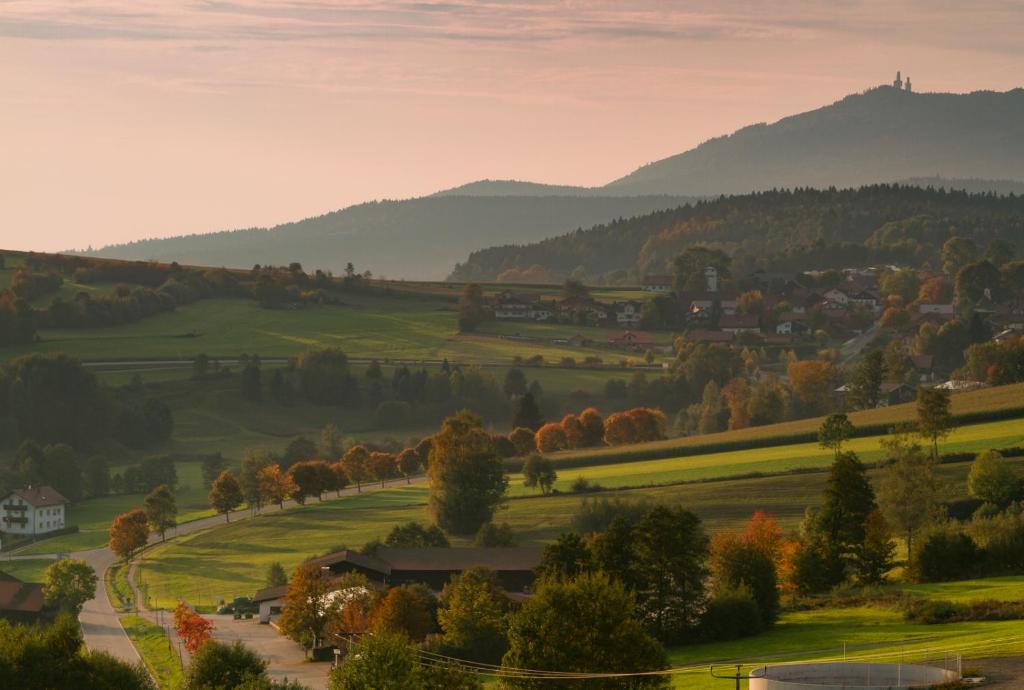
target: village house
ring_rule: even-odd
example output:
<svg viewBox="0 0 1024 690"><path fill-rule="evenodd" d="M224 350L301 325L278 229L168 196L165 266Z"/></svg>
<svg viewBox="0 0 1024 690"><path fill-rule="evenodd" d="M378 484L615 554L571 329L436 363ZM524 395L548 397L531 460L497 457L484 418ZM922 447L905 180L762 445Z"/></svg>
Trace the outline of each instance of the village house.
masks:
<svg viewBox="0 0 1024 690"><path fill-rule="evenodd" d="M807 317L805 313L793 312L785 312L779 315L775 330L776 334L782 335L806 334L809 329L807 322Z"/></svg>
<svg viewBox="0 0 1024 690"><path fill-rule="evenodd" d="M616 322L621 326L631 327L640 324L642 308L640 303L631 300L624 302L614 304L614 310Z"/></svg>
<svg viewBox="0 0 1024 690"><path fill-rule="evenodd" d="M734 314L732 315L723 315L719 321L719 327L722 331L733 334L748 333L756 333L760 331L759 316L755 314Z"/></svg>
<svg viewBox="0 0 1024 690"><path fill-rule="evenodd" d="M608 334L608 343L617 347L622 347L635 350L643 350L652 349L655 345L655 340L650 334L641 332L628 331L613 331Z"/></svg>
<svg viewBox="0 0 1024 690"><path fill-rule="evenodd" d="M45 534L65 528L65 507L70 502L50 486L31 486L25 489L16 490L7 496L0 504L3 530L8 533L17 535L32 536Z"/></svg>
<svg viewBox="0 0 1024 690"><path fill-rule="evenodd" d="M38 621L43 614L45 602L42 584L24 582L16 577L0 571L0 617L14 623L30 623Z"/></svg>
<svg viewBox="0 0 1024 690"><path fill-rule="evenodd" d="M707 344L724 344L731 343L735 335L730 332L717 331L702 329L697 329L689 332L685 334L685 339L691 342Z"/></svg>
<svg viewBox="0 0 1024 690"><path fill-rule="evenodd" d="M666 294L671 292L673 287L673 277L669 275L647 275L642 282L642 290L652 293L661 294Z"/></svg>
<svg viewBox="0 0 1024 690"><path fill-rule="evenodd" d="M494 302L494 314L496 319L503 320L522 320L530 318L530 312L534 302L508 292L503 292L497 296Z"/></svg>

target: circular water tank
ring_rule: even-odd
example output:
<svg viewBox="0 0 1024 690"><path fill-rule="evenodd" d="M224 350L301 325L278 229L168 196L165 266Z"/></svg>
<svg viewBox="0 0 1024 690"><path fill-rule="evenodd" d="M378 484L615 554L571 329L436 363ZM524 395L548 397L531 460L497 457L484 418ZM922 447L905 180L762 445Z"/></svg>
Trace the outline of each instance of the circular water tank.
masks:
<svg viewBox="0 0 1024 690"><path fill-rule="evenodd" d="M813 663L767 666L755 669L749 673L749 690L901 690L911 688L923 688L959 680L959 674L955 671L932 666L909 664L835 662L831 663Z"/></svg>

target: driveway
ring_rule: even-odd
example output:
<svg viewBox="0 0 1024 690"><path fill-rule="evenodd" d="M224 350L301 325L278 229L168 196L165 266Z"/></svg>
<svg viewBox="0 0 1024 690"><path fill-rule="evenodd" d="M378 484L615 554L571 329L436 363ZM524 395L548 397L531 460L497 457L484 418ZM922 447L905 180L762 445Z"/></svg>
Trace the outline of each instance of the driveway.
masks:
<svg viewBox="0 0 1024 690"><path fill-rule="evenodd" d="M307 662L302 647L280 634L272 625L260 625L255 619L245 620L235 620L229 615L211 615L207 617L215 623L214 638L226 642L238 640L242 642L269 662L268 672L272 679L279 680L286 678L298 681L314 690L326 690L328 682L328 672L331 666L330 662Z"/></svg>

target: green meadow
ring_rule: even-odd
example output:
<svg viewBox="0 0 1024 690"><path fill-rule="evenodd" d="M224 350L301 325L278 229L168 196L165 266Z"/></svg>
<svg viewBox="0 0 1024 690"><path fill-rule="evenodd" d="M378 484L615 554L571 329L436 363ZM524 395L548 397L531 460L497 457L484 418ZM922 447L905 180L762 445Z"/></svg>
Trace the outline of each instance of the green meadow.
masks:
<svg viewBox="0 0 1024 690"><path fill-rule="evenodd" d="M232 359L244 353L255 353L265 357L290 357L314 347L341 347L350 357L361 358L428 360L443 359L465 363L510 363L516 357L543 356L547 362L557 362L566 356L581 360L589 354L614 362L626 356L616 350L551 345L550 340L580 329L564 327L558 329L535 323L516 324L514 331L529 339L510 338L503 324L489 324L497 330L493 333L457 334L454 303L429 297L356 295L345 296L346 305L310 306L299 310L263 309L254 300L221 298L204 300L135 322L106 328L41 330L40 341L29 347L0 348L0 360L31 352L64 352L88 361L112 361L150 359L190 359L199 354ZM607 340L607 329L590 329L597 343ZM63 286L62 290L74 291L74 286Z"/></svg>
<svg viewBox="0 0 1024 690"><path fill-rule="evenodd" d="M164 629L140 616L126 615L119 618L122 626L138 652L151 675L155 678L160 688L174 689L180 687L183 679L182 666L177 652L171 644Z"/></svg>
<svg viewBox="0 0 1024 690"><path fill-rule="evenodd" d="M266 566L277 560L289 570L308 557L345 547L358 549L375 538L383 538L394 525L410 520L429 521L427 487L421 483L311 504L280 512L273 508L257 517L176 539L147 552L140 568L150 594L160 606L169 606L181 596L208 608L218 599L250 594L262 586ZM797 528L807 506L818 505L828 473L810 473L668 485L589 494L592 498L611 497L657 501L683 505L701 517L709 531L740 528L757 508L775 515L786 530ZM545 496L535 495L509 499L495 517L496 522L508 522L520 544L547 544L568 529L585 495L564 493ZM939 473L945 500L966 496L967 462L940 466ZM195 572L196 558L207 564L201 574ZM513 478L511 487L517 494L522 482ZM881 470L871 470L870 475L876 482ZM1024 467L1024 461L1015 461L1016 467ZM456 540L457 544L466 545L468 540Z"/></svg>
<svg viewBox="0 0 1024 690"><path fill-rule="evenodd" d="M66 524L78 526L79 532L60 536L40 541L20 550L18 554L33 554L80 551L98 548L107 544L109 540L109 528L114 516L143 506L144 494L128 494L88 499L72 505L67 511ZM196 462L176 463L178 486L175 492L178 509L178 522L184 522L215 514L208 504L208 491L203 484L200 464ZM114 467L111 472L118 472L124 468Z"/></svg>

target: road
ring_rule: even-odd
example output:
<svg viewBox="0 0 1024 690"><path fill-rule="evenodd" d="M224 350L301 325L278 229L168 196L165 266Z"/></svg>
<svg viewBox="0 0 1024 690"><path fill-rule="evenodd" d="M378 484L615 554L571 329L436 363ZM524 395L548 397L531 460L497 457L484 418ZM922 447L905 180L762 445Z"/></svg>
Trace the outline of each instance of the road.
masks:
<svg viewBox="0 0 1024 690"><path fill-rule="evenodd" d="M79 617L86 646L91 650L104 651L128 663L140 662L139 655L120 623L117 612L108 598L103 583L107 571L119 558L108 548L103 548L70 553L70 557L83 560L93 568L100 580L95 597L86 602ZM225 627L215 634L218 639L241 640L266 657L272 666L267 670L273 678L290 677L314 688L326 687L326 664L302 664L302 652L298 646L277 634L275 629L248 621L235 622L229 617L215 617L217 624ZM208 528L216 528L228 524L222 514L180 524L171 530L168 538L187 535ZM231 522L249 519L251 515L248 509L230 512ZM293 501L286 501L281 509L272 506L264 509L260 514L293 508L299 505ZM341 496L330 495L325 501L337 500L358 493L356 488L342 490ZM56 558L58 554L35 554L30 556L12 556L16 559L29 558L35 559ZM406 479L397 479L385 483L385 487L406 486ZM159 535L151 534L148 541L149 545L160 543ZM363 492L381 490L380 485L370 486L363 486ZM412 484L422 483L425 478L415 478Z"/></svg>

